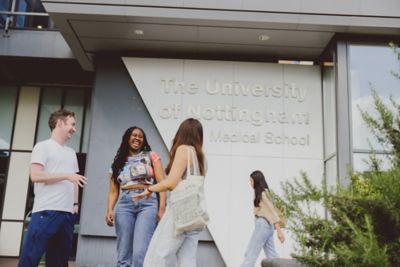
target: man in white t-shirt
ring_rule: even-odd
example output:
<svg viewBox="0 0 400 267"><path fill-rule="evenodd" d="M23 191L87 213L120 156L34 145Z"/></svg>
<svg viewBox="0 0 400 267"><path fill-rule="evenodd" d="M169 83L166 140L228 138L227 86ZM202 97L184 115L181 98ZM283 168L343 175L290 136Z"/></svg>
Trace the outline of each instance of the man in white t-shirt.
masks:
<svg viewBox="0 0 400 267"><path fill-rule="evenodd" d="M51 114L49 121L49 126L51 130L51 138L36 144L33 149L31 159L30 177L34 185L34 192L35 196L31 219L18 266L21 267L35 267L39 264L41 256L46 252L46 266L63 267L68 265L68 259L72 246L73 230L76 213L77 214L79 205L78 200L79 186L83 187L87 180L84 176L77 174L79 172L76 154L73 149L69 148L65 144L76 131L75 124L75 116L74 112L63 110L59 110Z"/></svg>

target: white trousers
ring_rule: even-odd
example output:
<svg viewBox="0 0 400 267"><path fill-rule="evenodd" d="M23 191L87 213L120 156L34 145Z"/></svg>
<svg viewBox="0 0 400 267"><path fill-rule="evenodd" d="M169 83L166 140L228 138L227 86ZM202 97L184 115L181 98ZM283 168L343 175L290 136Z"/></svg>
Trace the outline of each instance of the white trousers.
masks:
<svg viewBox="0 0 400 267"><path fill-rule="evenodd" d="M181 234L182 235L175 236L174 231L174 225L173 214L168 205L165 213L158 225L150 242L144 261L144 267L196 267L196 254L200 231L193 231Z"/></svg>

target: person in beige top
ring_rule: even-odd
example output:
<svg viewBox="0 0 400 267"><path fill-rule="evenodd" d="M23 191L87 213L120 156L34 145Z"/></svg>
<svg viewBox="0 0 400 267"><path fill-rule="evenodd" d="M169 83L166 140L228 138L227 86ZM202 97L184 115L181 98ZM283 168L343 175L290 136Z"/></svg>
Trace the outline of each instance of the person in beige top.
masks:
<svg viewBox="0 0 400 267"><path fill-rule="evenodd" d="M255 171L250 174L250 183L254 190L255 195L254 200L255 227L246 251L244 260L240 267L254 267L256 261L261 250L264 249L265 254L269 259L278 258L279 256L275 249L274 242L274 230L278 231L277 232L278 239L283 243L285 239L284 235L280 227L280 219L270 198L269 189L268 185L262 172L258 170Z"/></svg>

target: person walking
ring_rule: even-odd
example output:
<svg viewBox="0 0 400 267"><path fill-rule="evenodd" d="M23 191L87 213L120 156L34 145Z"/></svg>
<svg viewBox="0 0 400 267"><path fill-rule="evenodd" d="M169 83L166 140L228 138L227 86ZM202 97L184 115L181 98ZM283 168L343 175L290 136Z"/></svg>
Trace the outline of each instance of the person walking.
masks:
<svg viewBox="0 0 400 267"><path fill-rule="evenodd" d="M117 266L122 267L142 267L145 255L150 241L158 222L163 216L165 209L165 193L160 193L159 202L155 193L150 196L141 202L133 201L132 196L141 193L149 186L162 181L164 177L164 173L160 158L156 152L152 151L146 137L145 132L140 128L135 126L127 129L123 135L122 140L111 167L108 198L108 204L106 218L107 225L112 226L115 224L117 239Z"/></svg>
<svg viewBox="0 0 400 267"><path fill-rule="evenodd" d="M194 171L204 176L205 172L205 157L202 149L203 141L203 131L201 123L197 119L189 118L182 122L174 138L171 150L169 156L170 160L166 168L167 178L160 183L148 187L140 194L134 196L134 200L141 200L147 198L154 192L173 191L182 180L185 179L188 162L190 166L197 167ZM182 267L196 267L196 255L199 236L202 229L185 232L178 235L175 234L173 213L170 205L167 205L166 213L160 222L154 234L149 246L144 263L144 267L171 267L175 266Z"/></svg>
<svg viewBox="0 0 400 267"><path fill-rule="evenodd" d="M285 239L284 235L280 227L280 219L271 200L268 185L262 172L258 170L255 171L250 174L250 183L254 190L254 198L253 205L254 203L255 226L254 230L249 242L245 255L244 260L240 267L254 267L256 261L262 248L264 251L266 256L270 259L277 258L279 257L274 244L274 230L278 231L277 232L278 239L283 243Z"/></svg>
<svg viewBox="0 0 400 267"><path fill-rule="evenodd" d="M20 257L18 267L35 267L39 264L41 256L46 252L46 266L63 267L68 266L68 260L72 246L74 224L79 205L78 201L79 187L83 187L87 181L86 177L79 175L78 163L75 151L67 146L65 144L76 131L75 113L67 110L58 110L50 115L49 122L49 126L51 130L51 135L50 139L37 143L34 147L31 155L30 178L34 185L34 201L31 219L29 225L27 234Z"/></svg>

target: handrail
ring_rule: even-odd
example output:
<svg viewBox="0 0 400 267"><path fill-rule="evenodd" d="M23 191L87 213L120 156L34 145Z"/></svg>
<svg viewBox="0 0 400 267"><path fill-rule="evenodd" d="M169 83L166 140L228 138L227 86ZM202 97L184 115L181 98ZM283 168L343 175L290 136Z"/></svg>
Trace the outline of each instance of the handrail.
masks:
<svg viewBox="0 0 400 267"><path fill-rule="evenodd" d="M3 36L7 37L9 36L9 32L11 24L14 18L14 17L23 16L27 16L46 17L50 17L48 13L34 12L27 12L9 11L0 11L0 15L5 15L6 17L6 19L4 27L5 35Z"/></svg>
<svg viewBox="0 0 400 267"><path fill-rule="evenodd" d="M0 11L0 15L7 15L16 16L20 15L31 16L49 16L49 14L47 13L28 12L22 12L6 11Z"/></svg>

